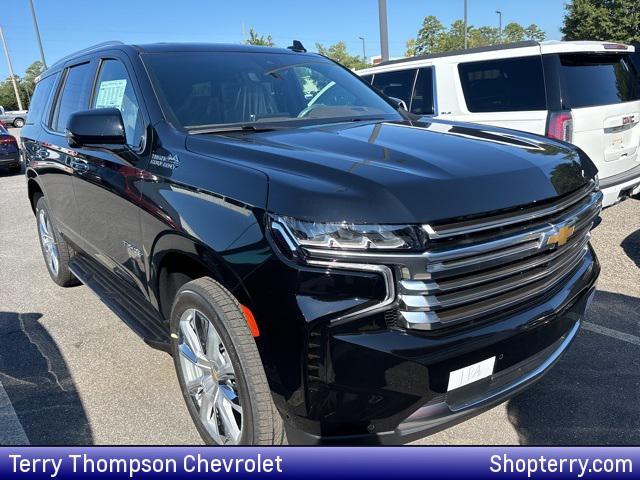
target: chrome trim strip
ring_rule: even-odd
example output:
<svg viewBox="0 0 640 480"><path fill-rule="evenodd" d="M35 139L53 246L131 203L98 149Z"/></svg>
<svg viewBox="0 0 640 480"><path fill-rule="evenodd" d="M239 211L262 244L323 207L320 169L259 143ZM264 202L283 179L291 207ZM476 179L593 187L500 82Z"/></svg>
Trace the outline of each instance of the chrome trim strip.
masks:
<svg viewBox="0 0 640 480"><path fill-rule="evenodd" d="M280 232L291 251L296 252L297 248L294 242L291 238L286 227L281 224L274 221L271 224L271 228Z"/></svg>
<svg viewBox="0 0 640 480"><path fill-rule="evenodd" d="M360 264L354 263L332 262L313 260L307 260L307 265L324 267L328 270L333 268L354 271L359 271L380 273L383 277L385 282L386 292L384 299L379 303L357 311L349 313L331 320L331 325L338 325L350 320L369 314L384 310L390 305L394 303L396 294L395 289L395 284L392 271L389 267L382 265Z"/></svg>
<svg viewBox="0 0 640 480"><path fill-rule="evenodd" d="M595 187L595 183L592 181L588 184L588 188L583 188L578 192L560 202L552 204L550 206L536 211L523 213L518 215L507 216L503 219L498 219L493 221L489 220L470 227L454 227L446 229L438 230L429 224L422 225L430 238L437 239L462 235L471 234L486 230L515 224L526 221L532 220L560 212L589 196L587 191ZM602 200L603 194L599 191L592 193L589 203L592 204Z"/></svg>

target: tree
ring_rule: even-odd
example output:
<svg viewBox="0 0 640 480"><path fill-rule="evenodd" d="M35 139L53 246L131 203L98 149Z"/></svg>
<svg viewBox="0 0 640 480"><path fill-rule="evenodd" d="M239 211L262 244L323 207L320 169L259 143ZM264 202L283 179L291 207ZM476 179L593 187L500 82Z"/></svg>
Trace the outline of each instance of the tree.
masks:
<svg viewBox="0 0 640 480"><path fill-rule="evenodd" d="M37 77L43 73L44 67L42 61L35 61L25 70L25 74L22 80L22 84L26 93L29 98L33 95L33 90L34 92Z"/></svg>
<svg viewBox="0 0 640 480"><path fill-rule="evenodd" d="M502 35L502 43L513 43L525 40L525 28L519 24L514 22L511 22L505 26Z"/></svg>
<svg viewBox="0 0 640 480"><path fill-rule="evenodd" d="M499 37L499 29L495 27L484 26L479 28L471 28L468 33L469 37L468 45L472 48L488 46L498 44L500 40Z"/></svg>
<svg viewBox="0 0 640 480"><path fill-rule="evenodd" d="M411 57L416 55L416 39L412 38L408 40L407 41L405 45L406 45L405 57Z"/></svg>
<svg viewBox="0 0 640 480"><path fill-rule="evenodd" d="M435 16L426 16L415 40L411 39L407 43L406 56L434 53L440 53L464 48L464 36L465 30L463 20L455 20L447 30ZM502 42L509 43L529 39L541 41L545 38L545 33L535 23L525 27L513 21L504 27ZM469 48L481 47L495 45L501 42L499 29L491 26L482 26L477 28L471 25L467 25L467 44Z"/></svg>
<svg viewBox="0 0 640 480"><path fill-rule="evenodd" d="M542 30L535 24L532 24L525 28L525 36L527 40L542 41L546 39L546 33Z"/></svg>
<svg viewBox="0 0 640 480"><path fill-rule="evenodd" d="M251 27L249 33L249 38L245 42L246 44L251 45L272 47L276 45L274 42L271 35L266 36L260 35Z"/></svg>
<svg viewBox="0 0 640 480"><path fill-rule="evenodd" d="M346 42L340 41L328 47L324 47L321 43L316 43L316 48L319 53L341 64L347 68L355 70L365 68L368 66L367 62L362 57L349 54L347 49Z"/></svg>
<svg viewBox="0 0 640 480"><path fill-rule="evenodd" d="M414 55L419 55L423 54L434 53L439 50L442 39L445 33L445 29L442 23L434 16L426 16L422 26L418 32L418 35L415 41Z"/></svg>
<svg viewBox="0 0 640 480"><path fill-rule="evenodd" d="M0 105L4 107L7 110L17 110L19 107L15 95L11 77L7 77L4 81L0 82ZM18 90L24 107L27 103L27 98L26 93L22 87L20 77L16 75L14 77L18 86Z"/></svg>
<svg viewBox="0 0 640 480"><path fill-rule="evenodd" d="M636 0L572 0L566 6L566 12L563 26L561 30L565 40L589 40L614 41L628 43L640 41L640 3Z"/></svg>

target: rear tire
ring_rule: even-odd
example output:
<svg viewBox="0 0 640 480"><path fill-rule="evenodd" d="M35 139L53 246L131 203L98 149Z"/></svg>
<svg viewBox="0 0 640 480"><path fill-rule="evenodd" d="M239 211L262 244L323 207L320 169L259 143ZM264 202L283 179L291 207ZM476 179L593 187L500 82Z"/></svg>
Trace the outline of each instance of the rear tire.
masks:
<svg viewBox="0 0 640 480"><path fill-rule="evenodd" d="M74 252L57 230L52 219L45 199L42 195L38 195L35 199L36 209L36 218L41 248L47 269L53 281L58 285L62 287L68 287L76 285L80 283L69 269L69 261L73 257Z"/></svg>
<svg viewBox="0 0 640 480"><path fill-rule="evenodd" d="M282 445L286 441L281 418L273 402L266 377L256 345L237 300L225 289L211 278L204 277L187 283L176 294L171 313L171 347L179 383L190 414L201 436L206 443L217 445Z"/></svg>
<svg viewBox="0 0 640 480"><path fill-rule="evenodd" d="M24 119L20 118L16 118L15 120L14 118L13 126L17 128L20 128L24 126Z"/></svg>

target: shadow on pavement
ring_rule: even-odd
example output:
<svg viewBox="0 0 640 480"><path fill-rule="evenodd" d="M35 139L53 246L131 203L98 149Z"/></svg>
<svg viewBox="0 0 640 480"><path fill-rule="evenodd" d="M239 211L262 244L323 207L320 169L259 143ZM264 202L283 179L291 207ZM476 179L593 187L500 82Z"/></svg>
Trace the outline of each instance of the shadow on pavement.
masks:
<svg viewBox="0 0 640 480"><path fill-rule="evenodd" d="M37 313L0 312L0 380L31 444L41 445L76 444L93 444L91 429L82 404L67 366L55 342L38 320L43 316Z"/></svg>
<svg viewBox="0 0 640 480"><path fill-rule="evenodd" d="M640 444L640 372L638 361L640 357L640 345L589 330L583 326L581 332L557 365L541 381L507 403L508 418L519 434L521 444L550 445L567 445ZM599 291L587 315L586 322L618 331L637 337L640 323L640 298Z"/></svg>
<svg viewBox="0 0 640 480"><path fill-rule="evenodd" d="M638 230L626 237L621 244L622 247L627 256L640 268L640 230Z"/></svg>

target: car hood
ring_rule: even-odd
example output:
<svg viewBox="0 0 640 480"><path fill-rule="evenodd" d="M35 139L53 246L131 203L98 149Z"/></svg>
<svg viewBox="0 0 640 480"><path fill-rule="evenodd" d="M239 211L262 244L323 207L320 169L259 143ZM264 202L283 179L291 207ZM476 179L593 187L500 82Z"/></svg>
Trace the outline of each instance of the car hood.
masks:
<svg viewBox="0 0 640 480"><path fill-rule="evenodd" d="M348 221L368 223L415 223L430 222L510 208L552 198L577 189L595 175L596 169L584 153L575 147L534 135L500 128L440 121L406 122L351 123L280 130L261 133L189 136L186 145L189 150L249 166L266 174L269 180L268 210L278 214L318 221Z"/></svg>

